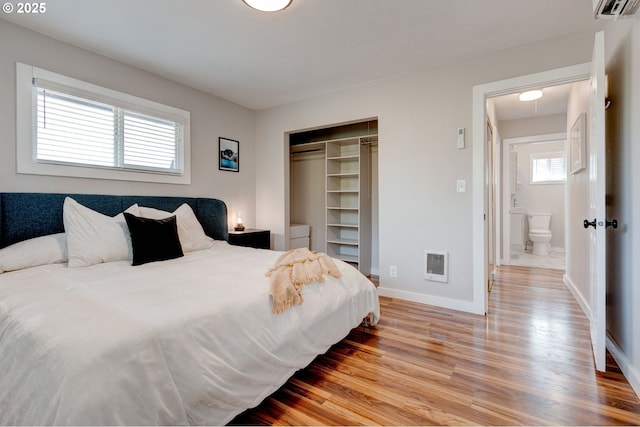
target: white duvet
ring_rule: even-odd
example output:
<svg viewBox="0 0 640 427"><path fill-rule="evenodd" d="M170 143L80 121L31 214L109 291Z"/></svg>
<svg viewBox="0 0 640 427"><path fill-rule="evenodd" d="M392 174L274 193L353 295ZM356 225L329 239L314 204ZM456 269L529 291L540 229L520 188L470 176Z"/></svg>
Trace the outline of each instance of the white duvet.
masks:
<svg viewBox="0 0 640 427"><path fill-rule="evenodd" d="M283 384L290 376L344 337L370 313L375 323L379 315L378 297L374 286L354 268L336 260L343 277L303 286L304 303L277 315L272 314L268 278L263 275L281 253L233 246L217 241L212 249L190 253L179 259L132 267L125 261L73 269L61 264L38 267L0 275L0 424L141 425L224 424L246 408L253 407Z"/></svg>

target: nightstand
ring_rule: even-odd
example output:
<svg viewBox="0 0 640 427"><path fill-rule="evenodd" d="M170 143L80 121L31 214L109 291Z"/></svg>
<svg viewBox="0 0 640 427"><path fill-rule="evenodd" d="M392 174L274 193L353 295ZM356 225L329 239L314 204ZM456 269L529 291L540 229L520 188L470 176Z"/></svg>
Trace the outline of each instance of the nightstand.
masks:
<svg viewBox="0 0 640 427"><path fill-rule="evenodd" d="M261 249L270 249L270 230L250 229L246 229L243 231L230 230L228 240L229 244L256 248Z"/></svg>

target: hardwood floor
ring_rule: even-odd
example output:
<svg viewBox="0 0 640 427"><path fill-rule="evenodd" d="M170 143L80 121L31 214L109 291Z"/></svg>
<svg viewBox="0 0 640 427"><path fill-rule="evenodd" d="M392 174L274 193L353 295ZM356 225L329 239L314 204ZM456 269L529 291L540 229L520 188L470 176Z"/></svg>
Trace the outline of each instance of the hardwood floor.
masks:
<svg viewBox="0 0 640 427"><path fill-rule="evenodd" d="M358 328L305 369L300 371L279 390L257 407L238 416L233 424L305 425L640 425L640 402L610 356L606 374L596 373L591 355L588 323L577 303L563 284L561 270L532 269L525 267L501 267L490 297L490 315L479 316L393 299L381 297L381 322L373 328Z"/></svg>

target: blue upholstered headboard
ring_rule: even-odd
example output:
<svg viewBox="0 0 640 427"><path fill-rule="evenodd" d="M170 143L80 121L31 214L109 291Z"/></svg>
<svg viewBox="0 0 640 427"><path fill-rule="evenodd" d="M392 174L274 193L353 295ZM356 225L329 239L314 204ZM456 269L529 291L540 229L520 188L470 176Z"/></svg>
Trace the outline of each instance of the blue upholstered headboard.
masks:
<svg viewBox="0 0 640 427"><path fill-rule="evenodd" d="M133 204L155 208L171 212L184 203L189 204L202 225L206 234L215 239L222 240L228 240L227 207L222 200L207 198L132 196L72 194L40 193L0 193L0 248L31 238L44 235L63 232L63 203L66 196L71 197L83 205L106 215L113 216L123 211Z"/></svg>

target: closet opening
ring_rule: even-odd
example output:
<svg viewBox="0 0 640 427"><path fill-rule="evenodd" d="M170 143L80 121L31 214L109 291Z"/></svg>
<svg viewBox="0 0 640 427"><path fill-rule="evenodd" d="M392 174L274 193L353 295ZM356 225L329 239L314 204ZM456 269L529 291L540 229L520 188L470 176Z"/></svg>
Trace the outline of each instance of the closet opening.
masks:
<svg viewBox="0 0 640 427"><path fill-rule="evenodd" d="M377 118L351 123L289 133L289 201L290 217L288 248L306 247L352 264L367 276L379 276L378 245L378 125Z"/></svg>

